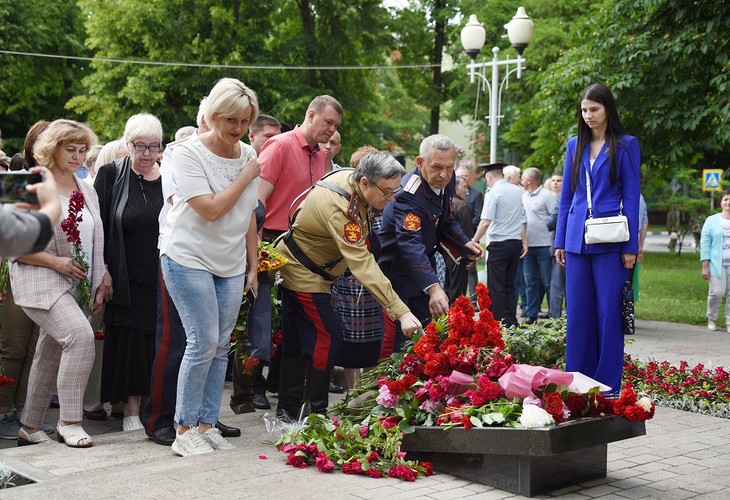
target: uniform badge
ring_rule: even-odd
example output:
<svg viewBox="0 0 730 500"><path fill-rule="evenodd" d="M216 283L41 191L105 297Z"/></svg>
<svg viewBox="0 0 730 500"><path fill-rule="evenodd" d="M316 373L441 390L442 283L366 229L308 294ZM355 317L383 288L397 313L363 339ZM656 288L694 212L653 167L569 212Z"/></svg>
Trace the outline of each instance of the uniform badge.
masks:
<svg viewBox="0 0 730 500"><path fill-rule="evenodd" d="M352 245L359 244L362 240L362 229L360 225L356 222L347 222L344 226L344 234L343 232L345 242Z"/></svg>
<svg viewBox="0 0 730 500"><path fill-rule="evenodd" d="M409 213L404 217L403 224L404 229L411 231L416 231L420 230L421 226L421 220L419 216L413 213Z"/></svg>

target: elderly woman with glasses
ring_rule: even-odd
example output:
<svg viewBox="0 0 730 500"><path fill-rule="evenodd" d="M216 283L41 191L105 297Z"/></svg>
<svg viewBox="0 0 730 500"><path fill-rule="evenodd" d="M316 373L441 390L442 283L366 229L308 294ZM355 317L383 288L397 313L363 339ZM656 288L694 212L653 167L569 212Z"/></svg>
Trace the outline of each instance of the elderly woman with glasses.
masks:
<svg viewBox="0 0 730 500"><path fill-rule="evenodd" d="M328 393L331 370L340 353L343 338L341 322L331 303L330 290L333 281L347 270L375 297L392 320L399 320L406 335L410 336L421 329L421 324L394 291L389 281L382 272L369 248L368 238L372 231L372 222L368 211L369 207L380 210L394 198L405 170L391 154L383 152L374 152L363 157L356 169L340 169L316 182L294 215L294 220L289 230L276 246L290 261L283 269L281 323L283 337L278 416L298 419L303 405L306 413L307 405L312 412L325 413L328 405Z"/></svg>
<svg viewBox="0 0 730 500"><path fill-rule="evenodd" d="M122 141L128 147L129 155L102 166L96 175L94 186L98 193L105 236L105 259L113 281L114 289L107 302L104 314L105 336L101 383L101 401L124 404L123 431L143 429L139 417L142 397L149 396L151 371L155 353L157 268L158 216L163 204L159 166L156 162L157 154L161 149L163 131L160 121L152 114L137 114L128 119Z"/></svg>

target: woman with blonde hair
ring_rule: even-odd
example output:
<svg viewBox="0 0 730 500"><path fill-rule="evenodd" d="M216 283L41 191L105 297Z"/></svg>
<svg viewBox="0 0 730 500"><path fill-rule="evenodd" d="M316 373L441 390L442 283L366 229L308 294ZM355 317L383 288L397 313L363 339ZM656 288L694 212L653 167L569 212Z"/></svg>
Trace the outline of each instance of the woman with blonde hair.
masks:
<svg viewBox="0 0 730 500"><path fill-rule="evenodd" d="M75 121L60 119L50 123L37 139L33 151L38 164L46 166L54 173L62 209L62 221L54 227L52 240L44 251L23 256L12 262L10 272L15 301L41 329L29 378L27 400L20 420L19 445L48 442L49 438L41 429L52 396L57 391L60 403L60 417L56 428L58 440L72 447L91 447L93 442L81 426L83 394L94 359L94 334L87 319L88 314L100 310L104 300L111 298L111 279L105 269L103 254L103 230L96 192L74 175L84 161L88 149L96 143L96 136L88 127ZM67 240L67 232L83 250L86 267L74 257L74 245ZM83 295L85 279L90 286L91 308ZM68 224L73 217L78 223Z"/></svg>
<svg viewBox="0 0 730 500"><path fill-rule="evenodd" d="M187 342L178 377L175 419L178 425L176 438L172 445L172 452L184 456L232 448L215 426L220 408L231 336L245 291L257 292L257 238L255 213L260 169L255 150L240 140L258 114L258 102L254 92L237 79L223 78L213 87L206 101L204 116L210 130L177 145L173 151L175 201L169 213L160 249L160 262L165 282L185 328Z"/></svg>

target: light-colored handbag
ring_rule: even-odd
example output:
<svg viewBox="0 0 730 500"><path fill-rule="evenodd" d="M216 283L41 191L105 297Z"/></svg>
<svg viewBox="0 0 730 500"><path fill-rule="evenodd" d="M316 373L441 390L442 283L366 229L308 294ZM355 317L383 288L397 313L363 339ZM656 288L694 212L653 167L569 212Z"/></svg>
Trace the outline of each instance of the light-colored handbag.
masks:
<svg viewBox="0 0 730 500"><path fill-rule="evenodd" d="M584 238L586 244L607 243L621 243L629 240L630 236L627 217L622 214L623 205L621 199L619 213L617 216L597 218L593 218L591 193L590 176L589 172L586 172L586 192L589 215L585 222L585 229Z"/></svg>

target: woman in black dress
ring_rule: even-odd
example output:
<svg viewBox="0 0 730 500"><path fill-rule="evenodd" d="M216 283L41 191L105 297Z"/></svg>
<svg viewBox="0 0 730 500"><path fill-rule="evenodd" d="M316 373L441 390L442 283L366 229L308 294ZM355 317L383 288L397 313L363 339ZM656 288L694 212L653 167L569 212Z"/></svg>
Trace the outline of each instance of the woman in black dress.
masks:
<svg viewBox="0 0 730 500"><path fill-rule="evenodd" d="M143 428L139 416L143 398L149 396L150 378L155 352L157 269L158 262L157 243L159 234L158 217L163 204L160 173L156 158L161 149L162 127L159 120L150 113L131 116L126 124L123 140L130 152L128 156L102 166L98 171L94 184L99 196L105 236L105 260L113 280L114 291L112 300L107 303L104 315L105 339L102 371L101 400L116 403L124 403L123 430L128 431Z"/></svg>

